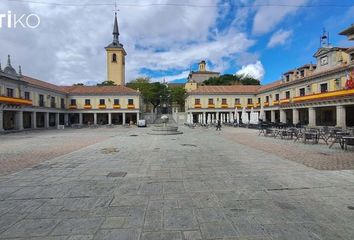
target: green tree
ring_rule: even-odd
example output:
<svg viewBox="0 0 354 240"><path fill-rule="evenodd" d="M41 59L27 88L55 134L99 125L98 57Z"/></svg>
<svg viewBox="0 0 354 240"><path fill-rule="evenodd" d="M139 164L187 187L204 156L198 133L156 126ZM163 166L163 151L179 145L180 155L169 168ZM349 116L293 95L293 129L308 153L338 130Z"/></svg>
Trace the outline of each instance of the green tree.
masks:
<svg viewBox="0 0 354 240"><path fill-rule="evenodd" d="M175 87L171 88L171 96L172 102L176 102L180 107L180 111L185 105L185 101L187 96L185 88L182 86L177 86L179 87Z"/></svg>
<svg viewBox="0 0 354 240"><path fill-rule="evenodd" d="M116 86L116 85L114 81L107 80L105 81L101 82L103 83L98 83L97 86Z"/></svg>
<svg viewBox="0 0 354 240"><path fill-rule="evenodd" d="M73 84L73 86L84 86L84 84L82 83L75 83L77 84Z"/></svg>
<svg viewBox="0 0 354 240"><path fill-rule="evenodd" d="M167 90L167 86L158 82L151 83L149 78L140 77L128 83L127 86L134 89L139 89L143 99L144 104L150 103L153 105L154 111L161 102L162 100L167 98L168 91Z"/></svg>
<svg viewBox="0 0 354 240"><path fill-rule="evenodd" d="M241 85L239 84L246 85L260 85L260 81L256 79L249 75L239 74L231 75L233 74L225 74L218 77L213 77L203 82L206 85Z"/></svg>

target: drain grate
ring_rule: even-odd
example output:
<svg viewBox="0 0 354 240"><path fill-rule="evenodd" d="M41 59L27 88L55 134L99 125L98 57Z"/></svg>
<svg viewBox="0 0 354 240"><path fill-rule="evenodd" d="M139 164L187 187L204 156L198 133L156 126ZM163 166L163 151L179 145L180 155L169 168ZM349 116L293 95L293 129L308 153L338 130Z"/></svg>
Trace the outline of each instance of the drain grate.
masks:
<svg viewBox="0 0 354 240"><path fill-rule="evenodd" d="M354 210L354 207L352 206L348 206L349 211L350 210Z"/></svg>
<svg viewBox="0 0 354 240"><path fill-rule="evenodd" d="M108 148L105 148L101 149L101 153L105 154L109 154L118 152L120 151L116 148L112 147Z"/></svg>
<svg viewBox="0 0 354 240"><path fill-rule="evenodd" d="M181 144L181 146L192 147L197 147L197 145L191 144Z"/></svg>
<svg viewBox="0 0 354 240"><path fill-rule="evenodd" d="M127 172L111 172L106 176L109 177L125 177L127 174Z"/></svg>
<svg viewBox="0 0 354 240"><path fill-rule="evenodd" d="M137 137L139 135L133 134L129 135L132 137Z"/></svg>

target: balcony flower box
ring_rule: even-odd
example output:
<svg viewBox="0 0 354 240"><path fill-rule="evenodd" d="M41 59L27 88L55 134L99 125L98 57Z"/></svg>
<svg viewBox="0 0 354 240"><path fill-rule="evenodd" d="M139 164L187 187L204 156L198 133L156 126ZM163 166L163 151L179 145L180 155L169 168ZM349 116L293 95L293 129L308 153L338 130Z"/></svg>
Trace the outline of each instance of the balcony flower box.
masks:
<svg viewBox="0 0 354 240"><path fill-rule="evenodd" d="M269 106L269 102L264 102L263 105L264 107L268 107Z"/></svg>
<svg viewBox="0 0 354 240"><path fill-rule="evenodd" d="M135 109L135 105L133 104L129 104L128 107L128 109Z"/></svg>
<svg viewBox="0 0 354 240"><path fill-rule="evenodd" d="M208 108L215 108L215 104L208 104Z"/></svg>
<svg viewBox="0 0 354 240"><path fill-rule="evenodd" d="M280 102L280 104L285 104L290 103L290 99L281 99Z"/></svg>
<svg viewBox="0 0 354 240"><path fill-rule="evenodd" d="M273 105L279 105L279 100L274 100L273 103Z"/></svg>
<svg viewBox="0 0 354 240"><path fill-rule="evenodd" d="M307 101L325 99L339 97L349 96L353 96L354 94L354 89L346 89L344 90L339 90L321 93L314 94L302 96L294 97L293 100L295 102Z"/></svg>
<svg viewBox="0 0 354 240"><path fill-rule="evenodd" d="M234 107L241 108L242 108L242 105L240 104L235 104Z"/></svg>
<svg viewBox="0 0 354 240"><path fill-rule="evenodd" d="M0 103L4 103L18 105L32 105L32 100L25 99L21 98L10 97L4 96L0 96Z"/></svg>
<svg viewBox="0 0 354 240"><path fill-rule="evenodd" d="M86 104L88 105L84 105L84 109L92 109L92 105L90 104Z"/></svg>
<svg viewBox="0 0 354 240"><path fill-rule="evenodd" d="M122 107L118 104L114 104L113 107L115 109L120 109Z"/></svg>
<svg viewBox="0 0 354 240"><path fill-rule="evenodd" d="M201 108L201 104L196 104L195 103L194 108Z"/></svg>
<svg viewBox="0 0 354 240"><path fill-rule="evenodd" d="M97 106L99 107L97 108L102 109L106 109L106 105L105 104L101 104Z"/></svg>
<svg viewBox="0 0 354 240"><path fill-rule="evenodd" d="M251 108L254 107L254 104L247 104L247 108Z"/></svg>
<svg viewBox="0 0 354 240"><path fill-rule="evenodd" d="M69 107L69 109L77 109L77 105L75 104L70 104Z"/></svg>
<svg viewBox="0 0 354 240"><path fill-rule="evenodd" d="M221 104L221 108L228 108L228 104Z"/></svg>
<svg viewBox="0 0 354 240"><path fill-rule="evenodd" d="M260 108L260 103L255 103L254 107L258 108L259 106Z"/></svg>

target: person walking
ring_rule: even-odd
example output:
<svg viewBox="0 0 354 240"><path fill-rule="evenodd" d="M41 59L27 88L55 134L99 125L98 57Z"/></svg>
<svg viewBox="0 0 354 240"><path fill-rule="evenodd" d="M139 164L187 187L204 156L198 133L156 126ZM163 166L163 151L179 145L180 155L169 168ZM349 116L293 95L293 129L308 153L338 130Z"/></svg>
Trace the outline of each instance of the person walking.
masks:
<svg viewBox="0 0 354 240"><path fill-rule="evenodd" d="M216 131L219 131L217 130L221 131L221 122L222 121L218 120L216 128Z"/></svg>

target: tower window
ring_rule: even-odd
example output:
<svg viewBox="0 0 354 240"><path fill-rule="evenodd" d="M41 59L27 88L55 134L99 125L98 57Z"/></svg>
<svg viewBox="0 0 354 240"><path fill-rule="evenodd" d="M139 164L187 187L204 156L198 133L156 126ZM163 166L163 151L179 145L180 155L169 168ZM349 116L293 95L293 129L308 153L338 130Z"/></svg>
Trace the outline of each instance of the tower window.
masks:
<svg viewBox="0 0 354 240"><path fill-rule="evenodd" d="M115 53L112 55L112 62L117 62L117 57Z"/></svg>

